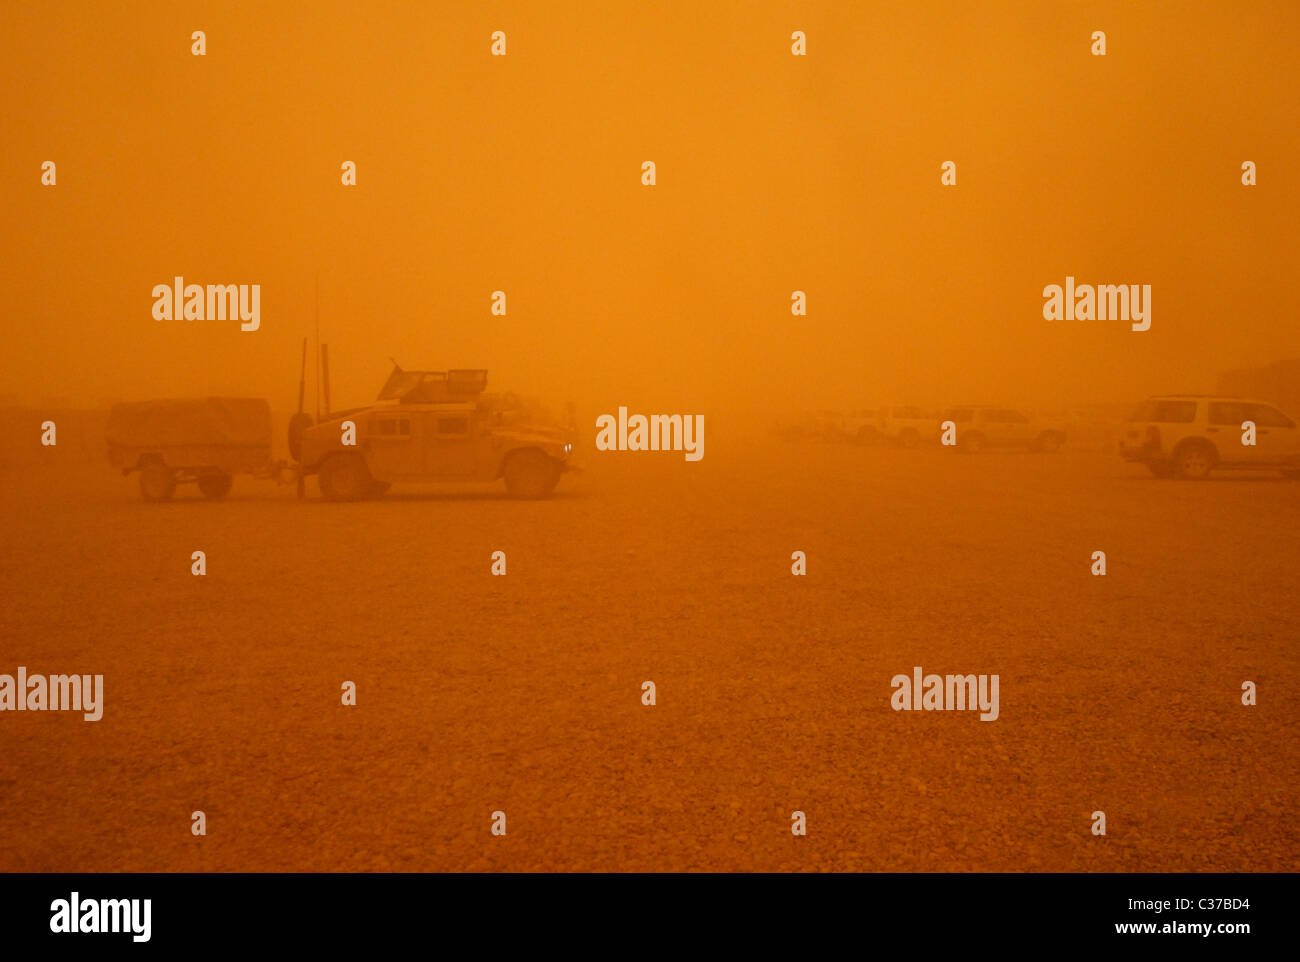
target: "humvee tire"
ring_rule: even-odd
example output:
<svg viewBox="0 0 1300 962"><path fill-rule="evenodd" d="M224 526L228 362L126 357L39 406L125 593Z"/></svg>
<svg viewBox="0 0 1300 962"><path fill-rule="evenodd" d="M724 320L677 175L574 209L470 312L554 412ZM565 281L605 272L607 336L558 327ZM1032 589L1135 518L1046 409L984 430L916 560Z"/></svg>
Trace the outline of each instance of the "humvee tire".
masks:
<svg viewBox="0 0 1300 962"><path fill-rule="evenodd" d="M213 500L220 499L226 496L231 489L234 480L231 475L217 469L203 471L198 478L198 487L205 498Z"/></svg>
<svg viewBox="0 0 1300 962"><path fill-rule="evenodd" d="M550 494L558 483L560 472L557 465L540 450L523 450L510 455L507 460L503 473L508 494L515 498L534 499L541 498Z"/></svg>
<svg viewBox="0 0 1300 962"><path fill-rule="evenodd" d="M372 481L367 466L362 458L355 454L333 454L321 464L319 472L319 482L321 490L325 497L332 501L344 501L357 500L367 495Z"/></svg>
<svg viewBox="0 0 1300 962"><path fill-rule="evenodd" d="M140 470L139 485L142 498L147 502L163 502L172 499L175 487L175 479L172 470L160 461L152 460L142 466Z"/></svg>

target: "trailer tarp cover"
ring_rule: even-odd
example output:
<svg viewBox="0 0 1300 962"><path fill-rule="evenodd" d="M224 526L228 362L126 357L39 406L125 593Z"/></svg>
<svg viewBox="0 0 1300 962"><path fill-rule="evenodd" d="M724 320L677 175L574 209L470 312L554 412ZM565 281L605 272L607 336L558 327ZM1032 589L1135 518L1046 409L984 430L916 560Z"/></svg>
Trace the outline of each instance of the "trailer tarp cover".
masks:
<svg viewBox="0 0 1300 962"><path fill-rule="evenodd" d="M272 430L269 401L259 398L201 398L176 400L157 400L117 404L112 407L106 431L108 444L136 448L158 448L172 446L220 445L227 446L270 446Z"/></svg>

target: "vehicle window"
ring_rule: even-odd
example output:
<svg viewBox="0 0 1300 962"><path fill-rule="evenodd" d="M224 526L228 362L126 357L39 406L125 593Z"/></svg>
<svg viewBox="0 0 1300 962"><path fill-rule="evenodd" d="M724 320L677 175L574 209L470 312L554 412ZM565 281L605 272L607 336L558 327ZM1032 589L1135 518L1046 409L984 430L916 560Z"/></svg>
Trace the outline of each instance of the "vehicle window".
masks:
<svg viewBox="0 0 1300 962"><path fill-rule="evenodd" d="M957 423L968 422L972 420L973 412L972 408L950 408L944 413L944 418L953 421Z"/></svg>
<svg viewBox="0 0 1300 962"><path fill-rule="evenodd" d="M1268 405L1260 404L1244 404L1240 406L1245 410L1241 420L1253 420L1257 426L1280 427L1291 428L1295 426L1294 422L1280 411Z"/></svg>
<svg viewBox="0 0 1300 962"><path fill-rule="evenodd" d="M370 431L371 435L391 437L410 436L410 420L405 418L377 418L370 421Z"/></svg>
<svg viewBox="0 0 1300 962"><path fill-rule="evenodd" d="M1224 425L1239 426L1243 420L1248 419L1247 410L1248 406L1237 402L1210 402L1208 406L1208 420L1211 425Z"/></svg>
<svg viewBox="0 0 1300 962"><path fill-rule="evenodd" d="M1191 400L1160 400L1152 399L1142 403L1130 417L1129 421L1163 423L1190 423L1195 420L1196 410L1196 402Z"/></svg>
<svg viewBox="0 0 1300 962"><path fill-rule="evenodd" d="M1000 423L1027 423L1027 418L1018 412L1008 409L993 409L988 412L986 419L991 422Z"/></svg>
<svg viewBox="0 0 1300 962"><path fill-rule="evenodd" d="M437 433L441 436L462 436L469 433L469 417L441 417L437 419Z"/></svg>

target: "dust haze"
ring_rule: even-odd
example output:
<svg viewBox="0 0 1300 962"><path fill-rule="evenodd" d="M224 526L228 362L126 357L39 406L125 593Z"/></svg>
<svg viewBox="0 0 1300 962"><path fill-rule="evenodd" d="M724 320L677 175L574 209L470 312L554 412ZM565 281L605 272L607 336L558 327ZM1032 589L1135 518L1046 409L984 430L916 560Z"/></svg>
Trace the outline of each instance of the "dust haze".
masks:
<svg viewBox="0 0 1300 962"><path fill-rule="evenodd" d="M7 5L0 9L0 280L6 318L0 364L0 576L4 589L0 668L104 673L103 720L11 714L0 762L0 871L514 870L1289 871L1300 851L1295 815L1297 482L1264 471L1180 483L1120 460L1126 413L1151 394L1219 392L1258 398L1300 417L1300 328L1295 319L1300 10L1295 4L711 3L649 5L412 3ZM489 388L576 414L574 463L550 498L524 502L486 485L413 485L344 505L265 477L236 477L228 497L147 504L105 456L106 412L114 402L214 396L267 399L279 458L298 399L302 339L310 345L304 408L320 411L316 346L329 345L332 410L370 404L392 370L487 369ZM1062 450L949 451L878 434L887 405L1001 405L1071 421ZM890 711L890 676L925 671L1001 673L999 720ZM629 411L704 415L705 455L596 451L596 416ZM261 285L260 329L243 333L237 320L154 320L152 288L185 283ZM1115 320L1044 320L1043 290L1066 281L1151 286L1149 331ZM791 848L790 811L809 812L808 846ZM1109 838L1089 837L1088 815L1108 811ZM487 835L493 810L509 812L509 837ZM38 444L44 418L60 422L58 447ZM209 836L190 837L190 811L208 812ZM488 56L495 29L508 32L509 56ZM357 708L339 707L343 680L357 682ZM807 32L809 56L790 56L793 29ZM509 556L507 577L488 574L493 550ZM1246 679L1259 683L1260 705L1239 704ZM1110 37L1105 58L1088 54L1095 29ZM1105 578L1088 574L1096 549L1111 559ZM644 679L658 684L657 706L639 704ZM194 29L207 32L207 56L189 54ZM207 552L208 574L190 576L193 550ZM794 550L807 552L807 577L791 577ZM57 162L57 187L41 186L43 161Z"/></svg>
<svg viewBox="0 0 1300 962"><path fill-rule="evenodd" d="M1246 12L1205 4L1102 5L1046 16L1034 4L885 4L865 16L816 4L796 12L815 55L790 57L791 12L778 4L706 9L680 2L603 14L574 3L505 5L493 15L509 26L509 56L485 58L490 24L476 11L329 3L179 12L162 3L121 10L13 6L4 13L5 150L0 160L7 223L1 267L9 320L0 376L6 396L33 403L223 394L267 396L277 410L293 408L299 337L316 334L330 345L337 402L366 403L390 367L488 367L494 384L604 411L618 403L763 419L774 408L975 401L1036 404L1137 400L1150 393L1213 390L1222 371L1300 355L1291 289L1278 281L1297 272L1295 179L1285 175L1298 146L1293 51L1300 13L1288 3ZM1153 328L1139 336L1112 322L1044 323L1041 290L1070 274L1088 282L1152 284ZM150 288L180 275L195 283L260 283L263 327L251 335L223 322L153 321ZM1094 59L1080 39L1103 23L1113 37L1107 57ZM207 57L188 53L195 15L210 38ZM42 160L58 162L58 187L40 186ZM939 165L957 163L958 186L940 189ZM1259 186L1240 186L1242 160L1258 164ZM507 292L508 316L489 315L492 291ZM790 315L792 291L808 292L808 316ZM357 163L357 187L340 187L342 161ZM643 160L659 166L654 188L640 186Z"/></svg>

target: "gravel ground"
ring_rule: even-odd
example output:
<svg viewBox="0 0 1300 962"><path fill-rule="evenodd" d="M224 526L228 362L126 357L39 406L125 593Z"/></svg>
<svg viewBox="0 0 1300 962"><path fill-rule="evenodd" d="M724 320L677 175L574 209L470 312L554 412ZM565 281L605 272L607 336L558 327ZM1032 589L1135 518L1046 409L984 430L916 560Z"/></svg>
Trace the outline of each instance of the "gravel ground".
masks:
<svg viewBox="0 0 1300 962"><path fill-rule="evenodd" d="M39 467L2 474L0 672L104 674L104 720L48 711L0 714L0 871L469 870L1295 871L1300 840L1296 819L1300 484L1267 477L1171 483L1104 453L962 454L717 438L695 465L674 454L598 454L548 502L513 503L495 489L396 489L383 501L337 505L243 478L227 501L147 505L109 468ZM999 674L1000 719L982 723L974 712L893 712L890 679L918 664L928 672ZM808 576L790 575L792 550L808 552ZM508 552L508 576L488 574L495 549ZM1089 574L1093 550L1108 552L1107 577ZM358 707L340 705L342 681L358 683ZM207 551L207 577L189 574L193 550ZM1242 681L1258 683L1258 707L1240 704ZM207 812L207 837L190 834L191 811ZM808 836L790 835L792 811L807 812ZM658 705L641 706L641 682L657 683ZM507 836L489 833L494 810L507 812ZM1107 837L1090 834L1093 811L1106 811Z"/></svg>

